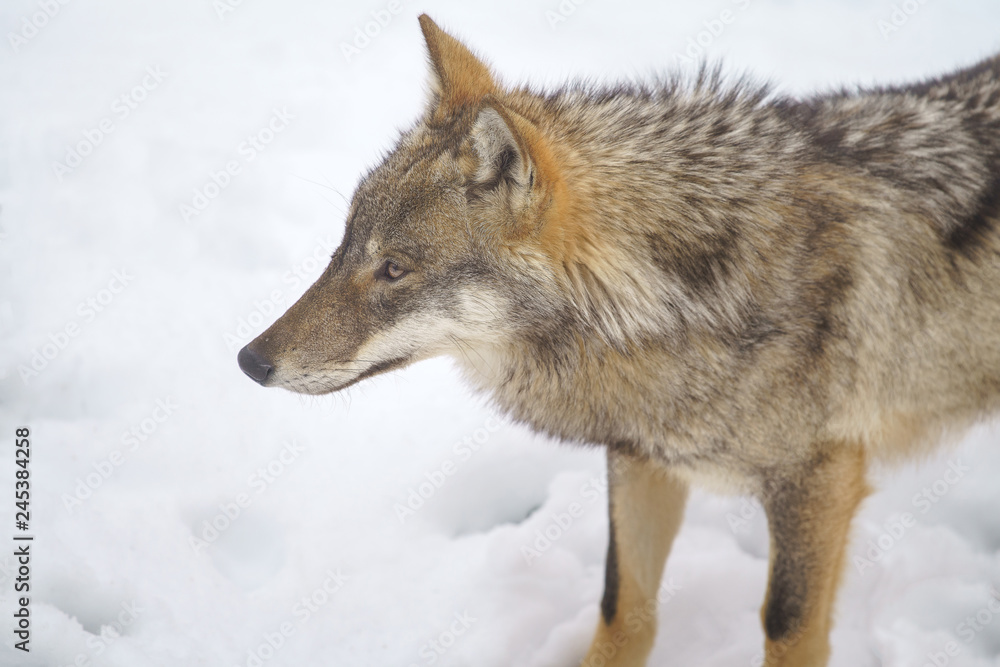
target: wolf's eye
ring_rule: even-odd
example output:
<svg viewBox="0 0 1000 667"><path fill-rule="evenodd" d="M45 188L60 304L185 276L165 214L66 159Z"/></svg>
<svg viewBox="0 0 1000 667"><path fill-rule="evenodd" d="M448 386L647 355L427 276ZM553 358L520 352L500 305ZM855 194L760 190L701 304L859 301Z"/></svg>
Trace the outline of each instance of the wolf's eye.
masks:
<svg viewBox="0 0 1000 667"><path fill-rule="evenodd" d="M378 277L389 281L395 281L402 277L407 272L396 263L390 260L387 260L382 267L379 273Z"/></svg>

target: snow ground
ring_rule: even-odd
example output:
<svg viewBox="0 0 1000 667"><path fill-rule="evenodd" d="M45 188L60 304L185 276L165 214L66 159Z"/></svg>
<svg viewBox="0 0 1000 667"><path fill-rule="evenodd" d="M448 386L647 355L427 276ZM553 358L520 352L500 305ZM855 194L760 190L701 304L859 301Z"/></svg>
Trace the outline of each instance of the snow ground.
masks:
<svg viewBox="0 0 1000 667"><path fill-rule="evenodd" d="M607 533L600 453L562 447L501 421L461 384L447 361L435 360L365 383L340 396L308 401L249 383L235 364L235 351L302 293L341 236L345 204L359 175L422 109L426 73L416 16L424 10L486 55L507 80L547 85L577 76L601 80L646 75L676 64L699 38L707 55L774 80L786 91L803 92L854 82L899 81L970 63L1000 48L1000 6L995 1L713 0L703 3L507 1L500 10L455 0L345 3L183 0L167 3L7 0L0 9L5 44L0 49L0 436L6 443L0 465L0 526L13 526L14 428L26 424L32 431L32 652L13 650L13 547L0 548L0 664L127 666L417 665L567 667L582 656L598 614ZM983 426L931 460L884 475L859 519L834 637L836 666L1000 665L1000 617L989 593L1000 588L1000 428ZM761 511L742 499L695 494L670 561L653 665L755 665L763 642L758 615L766 578L766 527ZM341 47L377 17L392 19L348 58ZM410 516L397 511L422 484L428 499ZM194 204L195 190L214 196L198 215L182 215L180 206ZM551 528L573 501L584 509L564 530ZM57 173L71 146L89 153ZM536 540L545 529L562 534L549 545ZM521 550L526 546L540 550L529 565ZM21 378L34 359L38 375ZM260 134L260 150L243 142Z"/></svg>

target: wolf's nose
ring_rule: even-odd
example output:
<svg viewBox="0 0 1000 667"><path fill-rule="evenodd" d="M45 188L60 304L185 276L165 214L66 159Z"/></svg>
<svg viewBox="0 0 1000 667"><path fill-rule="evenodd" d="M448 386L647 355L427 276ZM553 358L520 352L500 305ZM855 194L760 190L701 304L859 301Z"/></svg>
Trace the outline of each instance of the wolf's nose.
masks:
<svg viewBox="0 0 1000 667"><path fill-rule="evenodd" d="M258 383L263 384L273 371L273 367L261 356L247 345L240 350L237 357L238 364L243 372L252 379Z"/></svg>

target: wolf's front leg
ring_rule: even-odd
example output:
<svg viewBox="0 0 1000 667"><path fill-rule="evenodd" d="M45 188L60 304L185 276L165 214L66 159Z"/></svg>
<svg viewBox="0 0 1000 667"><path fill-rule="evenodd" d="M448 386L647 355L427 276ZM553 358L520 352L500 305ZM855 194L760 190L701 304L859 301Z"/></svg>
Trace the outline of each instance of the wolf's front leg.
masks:
<svg viewBox="0 0 1000 667"><path fill-rule="evenodd" d="M656 609L664 564L682 519L688 486L667 469L652 463L608 450L608 479L610 536L606 568L605 592L601 606L601 617L595 637L581 667L642 667L654 643L656 627Z"/></svg>
<svg viewBox="0 0 1000 667"><path fill-rule="evenodd" d="M792 470L779 472L765 483L768 490L764 499L771 535L770 573L767 596L762 612L765 635L765 667L825 667L830 651L829 640L835 596L843 568L851 521L859 505L868 492L865 458L860 447L831 446L810 463Z"/></svg>

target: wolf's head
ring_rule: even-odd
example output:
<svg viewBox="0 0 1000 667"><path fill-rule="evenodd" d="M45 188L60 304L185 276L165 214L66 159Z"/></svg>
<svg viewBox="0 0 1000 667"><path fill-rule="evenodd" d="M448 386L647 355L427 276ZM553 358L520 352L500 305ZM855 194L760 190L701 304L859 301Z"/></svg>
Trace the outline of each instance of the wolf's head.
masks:
<svg viewBox="0 0 1000 667"><path fill-rule="evenodd" d="M321 277L278 321L239 352L238 361L245 373L260 384L316 394L339 390L365 378L438 354L470 355L483 345L498 344L532 321L551 316L541 284L551 278L553 257L541 247L559 243L559 227L552 219L558 212L562 180L556 169L552 146L532 121L510 103L515 95L500 88L487 66L425 15L419 18L432 65L431 99L423 119L400 139L398 145L358 186L348 212L344 239Z"/></svg>

